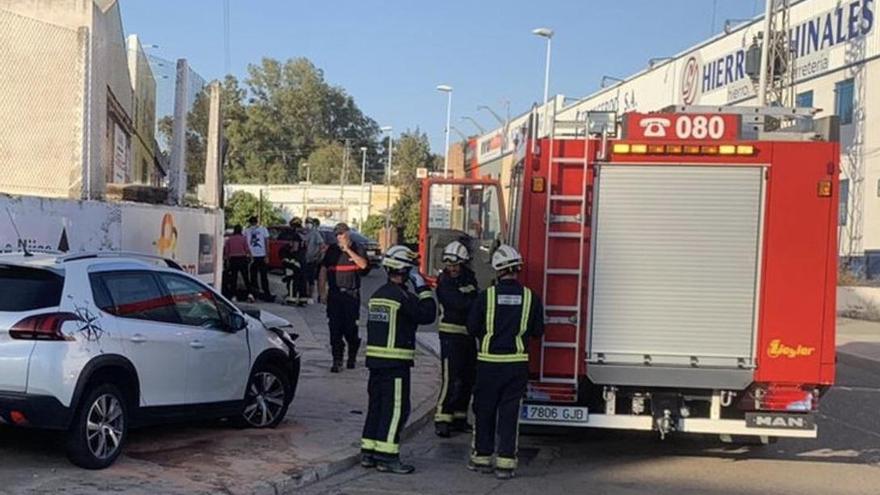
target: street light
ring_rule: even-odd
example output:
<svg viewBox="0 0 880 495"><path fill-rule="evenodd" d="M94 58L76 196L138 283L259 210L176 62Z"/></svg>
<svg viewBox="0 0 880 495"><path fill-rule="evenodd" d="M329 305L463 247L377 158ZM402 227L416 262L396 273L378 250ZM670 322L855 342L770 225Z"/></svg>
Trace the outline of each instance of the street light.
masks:
<svg viewBox="0 0 880 495"><path fill-rule="evenodd" d="M361 209L361 230L365 220L369 215L369 204L367 205L366 214L364 214L364 199L365 177L365 172L368 147L361 147L360 150L362 153L362 172L361 176L362 180L361 185L360 203Z"/></svg>
<svg viewBox="0 0 880 495"><path fill-rule="evenodd" d="M485 110L491 114L498 122L501 126L505 126L506 124L504 120L490 107L486 105L478 105L476 110Z"/></svg>
<svg viewBox="0 0 880 495"><path fill-rule="evenodd" d="M450 130L455 133L460 137L463 142L467 143L468 139L469 140L468 136L467 136L457 128L454 126L450 126Z"/></svg>
<svg viewBox="0 0 880 495"><path fill-rule="evenodd" d="M392 126L384 126L379 129L384 132L388 133L388 155L386 169L386 204L385 225L386 231L385 235L388 236L391 223L390 212L391 214L390 206L391 184L390 180L391 176L392 155L393 143Z"/></svg>
<svg viewBox="0 0 880 495"><path fill-rule="evenodd" d="M465 116L461 117L462 122L463 121L468 121L470 122L479 130L480 134L485 134L486 132L485 128L480 125L476 120L468 116Z"/></svg>
<svg viewBox="0 0 880 495"><path fill-rule="evenodd" d="M549 94L549 78L550 74L551 52L552 37L554 36L554 32L552 29L545 27L541 27L532 30L532 34L547 39L546 48L545 77L544 86L544 97L543 102L544 106L543 129L546 130L547 116L547 109Z"/></svg>
<svg viewBox="0 0 880 495"><path fill-rule="evenodd" d="M448 177L449 158L448 154L450 136L451 116L452 95L453 89L451 86L442 84L435 87L439 91L447 94L447 114L445 132L444 166L444 172L443 177L446 178Z"/></svg>
<svg viewBox="0 0 880 495"><path fill-rule="evenodd" d="M603 75L600 83L600 87L604 88L607 87L607 83L610 81L615 82L619 84L625 82L624 80L616 77L611 76Z"/></svg>

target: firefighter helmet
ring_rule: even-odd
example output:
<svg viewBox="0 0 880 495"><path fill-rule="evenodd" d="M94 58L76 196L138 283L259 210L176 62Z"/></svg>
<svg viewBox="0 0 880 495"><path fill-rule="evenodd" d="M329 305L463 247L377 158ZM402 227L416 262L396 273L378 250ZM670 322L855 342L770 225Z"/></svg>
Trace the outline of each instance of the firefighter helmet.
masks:
<svg viewBox="0 0 880 495"><path fill-rule="evenodd" d="M515 268L521 266L523 263L522 257L515 248L505 244L501 244L492 255L492 266L494 270L499 272Z"/></svg>
<svg viewBox="0 0 880 495"><path fill-rule="evenodd" d="M382 266L389 271L405 271L418 266L418 254L414 252L405 246L399 245L395 245L386 252L382 260Z"/></svg>
<svg viewBox="0 0 880 495"><path fill-rule="evenodd" d="M443 262L449 264L460 264L468 262L470 260L470 256L467 247L462 243L458 241L454 241L445 246L442 256Z"/></svg>

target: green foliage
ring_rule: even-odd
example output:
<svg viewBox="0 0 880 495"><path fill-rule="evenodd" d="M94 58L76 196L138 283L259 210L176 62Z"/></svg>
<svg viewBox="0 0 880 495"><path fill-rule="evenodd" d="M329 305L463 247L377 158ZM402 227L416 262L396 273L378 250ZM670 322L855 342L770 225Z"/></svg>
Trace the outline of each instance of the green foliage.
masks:
<svg viewBox="0 0 880 495"><path fill-rule="evenodd" d="M245 191L236 191L228 199L224 208L226 226L230 228L235 225L240 225L246 229L248 218L255 215L259 216L260 204L258 197ZM268 226L281 224L285 222L280 209L274 208L268 201L264 201L262 205L262 224Z"/></svg>
<svg viewBox="0 0 880 495"><path fill-rule="evenodd" d="M374 215L367 216L367 218L360 229L361 233L367 237L373 239L378 239L380 231L385 226L385 219L384 215Z"/></svg>
<svg viewBox="0 0 880 495"><path fill-rule="evenodd" d="M311 169L310 178L313 183L320 184L339 184L342 173L342 166L346 159L345 149L342 143L330 141L323 144L308 156L307 161ZM346 184L360 184L360 161L355 162L354 158L349 155L346 167ZM300 169L300 179L306 179L306 170Z"/></svg>
<svg viewBox="0 0 880 495"><path fill-rule="evenodd" d="M430 149L430 144L426 134L417 129L413 131L407 131L401 134L395 144L394 156L392 158L392 168L395 175L393 183L401 187L403 195L410 195L418 198L420 194L419 182L417 178L417 168L424 168L433 171L434 157Z"/></svg>
<svg viewBox="0 0 880 495"><path fill-rule="evenodd" d="M392 208L391 212L392 222L398 229L399 237L399 241L403 243L413 244L418 242L419 231L420 227L420 207L421 203L418 197L404 194L398 200Z"/></svg>
<svg viewBox="0 0 880 495"><path fill-rule="evenodd" d="M331 85L324 79L324 73L304 57L283 62L267 58L249 68L243 87L235 77L227 76L222 85L224 131L228 146L224 173L226 183L290 183L303 176L299 168L313 152L334 142L341 150L341 143L348 139L352 156L349 161L352 177L360 178L360 146L370 148L369 164L378 163L378 125L363 113L343 88ZM208 89L196 96L196 102L188 117L187 144L187 159L188 183L192 189L204 181L205 144L208 122ZM312 177L319 176L338 184L340 161L320 160L312 166ZM160 124L160 132L170 143L172 120L166 117ZM325 166L331 169L325 172L318 170Z"/></svg>

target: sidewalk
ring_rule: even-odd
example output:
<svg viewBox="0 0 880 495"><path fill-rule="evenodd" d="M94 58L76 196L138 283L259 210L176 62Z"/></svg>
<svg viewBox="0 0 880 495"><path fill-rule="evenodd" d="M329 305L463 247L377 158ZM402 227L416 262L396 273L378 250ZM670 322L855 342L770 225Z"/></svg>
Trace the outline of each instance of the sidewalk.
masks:
<svg viewBox="0 0 880 495"><path fill-rule="evenodd" d="M837 318L837 344L838 356L841 361L876 367L880 365L880 322L845 318Z"/></svg>
<svg viewBox="0 0 880 495"><path fill-rule="evenodd" d="M0 457L16 455L18 467L8 471L0 467L0 493L90 494L104 491L131 494L190 494L194 493L261 494L289 493L302 486L344 470L357 462L360 445L360 436L367 404L367 377L362 348L357 369L335 374L329 373L331 361L324 306L315 304L301 309L274 304L257 304L261 308L291 321L298 336L297 346L302 355L302 371L296 396L285 421L275 430L235 429L228 425L202 423L174 426L164 426L132 431L126 450L114 466L104 471L86 471L71 466L63 456L63 450L53 447L49 439L36 439L27 430L3 432L5 447L0 445ZM411 434L432 418L440 373L438 360L426 347L420 346L412 376L412 411L406 433ZM431 333L419 340L431 346Z"/></svg>

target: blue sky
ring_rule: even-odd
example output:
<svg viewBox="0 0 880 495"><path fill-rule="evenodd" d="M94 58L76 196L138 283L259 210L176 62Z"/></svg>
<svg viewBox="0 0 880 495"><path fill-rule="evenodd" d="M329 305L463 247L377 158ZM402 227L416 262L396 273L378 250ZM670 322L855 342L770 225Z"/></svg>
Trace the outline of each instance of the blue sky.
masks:
<svg viewBox="0 0 880 495"><path fill-rule="evenodd" d="M329 83L343 87L354 97L362 110L382 125L393 125L396 133L416 126L427 132L436 151L442 149L446 98L434 89L440 82L454 86L453 124L467 134L476 132L472 125L459 119L468 115L490 129L495 121L485 112L477 112L476 107L485 103L504 115L504 101L510 101L511 115L517 115L542 98L545 43L529 33L534 27L547 26L555 30L551 75L551 92L579 98L596 90L603 75L623 77L645 68L649 58L672 55L722 30L725 19L753 17L763 9L764 0L505 0L452 0L427 2L423 0L336 0L332 1L270 0L257 1L231 0L231 72L244 78L247 65L267 56L282 59L305 56L322 68ZM126 32L140 34L143 43L160 46L149 51L167 59L186 57L194 69L210 81L224 73L223 28L223 0L120 0Z"/></svg>

